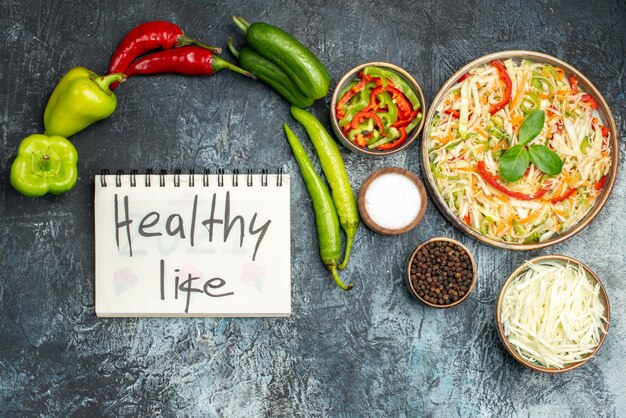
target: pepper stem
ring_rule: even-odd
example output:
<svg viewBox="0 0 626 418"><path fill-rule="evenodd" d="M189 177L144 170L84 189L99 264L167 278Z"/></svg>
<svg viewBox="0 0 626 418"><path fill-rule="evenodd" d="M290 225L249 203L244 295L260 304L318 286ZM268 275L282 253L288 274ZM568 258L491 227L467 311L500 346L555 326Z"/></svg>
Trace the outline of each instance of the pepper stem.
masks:
<svg viewBox="0 0 626 418"><path fill-rule="evenodd" d="M222 48L215 46L209 45L195 39L186 36L186 35L182 35L178 38L177 45L182 46L194 45L211 51L218 54L222 54Z"/></svg>
<svg viewBox="0 0 626 418"><path fill-rule="evenodd" d="M346 291L350 290L353 286L352 284L348 285L344 284L337 272L336 268L333 264L333 266L328 266L329 269L331 273L336 284L342 289Z"/></svg>
<svg viewBox="0 0 626 418"><path fill-rule="evenodd" d="M250 24L246 19L240 16L233 16L233 20L238 27L244 32L247 32L248 28L249 28Z"/></svg>
<svg viewBox="0 0 626 418"><path fill-rule="evenodd" d="M48 171L51 169L52 163L50 155L48 153L44 153L46 154L43 154L40 161L39 166L42 171Z"/></svg>
<svg viewBox="0 0 626 418"><path fill-rule="evenodd" d="M349 260L349 258L351 250L353 243L353 237L348 236L347 238L345 251L344 255L344 259L338 267L339 269L343 270L346 266Z"/></svg>
<svg viewBox="0 0 626 418"><path fill-rule="evenodd" d="M114 83L125 81L126 77L123 73L112 73L114 74L109 74L102 76L96 76L92 78L95 83L99 86L101 90L107 93L112 94L112 92L109 86Z"/></svg>
<svg viewBox="0 0 626 418"><path fill-rule="evenodd" d="M218 71L225 68L256 80L257 79L255 75L227 61L216 56L213 56L213 65L214 71Z"/></svg>
<svg viewBox="0 0 626 418"><path fill-rule="evenodd" d="M232 37L229 37L228 43L228 47L231 53L237 58L239 58L239 51L235 48Z"/></svg>

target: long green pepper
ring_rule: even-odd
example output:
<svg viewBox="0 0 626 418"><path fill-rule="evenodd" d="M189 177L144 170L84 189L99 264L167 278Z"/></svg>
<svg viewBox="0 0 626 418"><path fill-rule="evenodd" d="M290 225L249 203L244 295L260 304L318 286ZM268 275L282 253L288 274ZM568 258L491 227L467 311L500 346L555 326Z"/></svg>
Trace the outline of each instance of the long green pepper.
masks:
<svg viewBox="0 0 626 418"><path fill-rule="evenodd" d="M312 202L315 214L319 245L320 254L323 262L331 273L336 284L344 290L350 290L353 285L347 285L343 283L337 272L337 265L339 261L341 249L341 240L338 216L330 193L327 187L315 170L314 167L305 150L296 136L285 122L283 127L295 158L300 168L301 174Z"/></svg>
<svg viewBox="0 0 626 418"><path fill-rule="evenodd" d="M342 157L336 142L316 117L307 111L291 106L291 115L304 126L317 152L325 176L331 188L332 196L339 218L340 224L346 235L346 247L343 260L338 269L343 269L347 265L354 239L360 220L356 200L352 191Z"/></svg>

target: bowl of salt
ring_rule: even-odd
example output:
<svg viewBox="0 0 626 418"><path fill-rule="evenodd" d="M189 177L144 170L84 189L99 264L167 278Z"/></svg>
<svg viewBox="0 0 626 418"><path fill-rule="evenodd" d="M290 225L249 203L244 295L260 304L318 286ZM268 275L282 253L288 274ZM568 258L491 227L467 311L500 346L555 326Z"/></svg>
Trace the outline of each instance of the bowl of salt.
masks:
<svg viewBox="0 0 626 418"><path fill-rule="evenodd" d="M361 187L358 198L358 207L362 220L373 231L386 235L396 235L404 233L416 227L423 217L427 204L427 197L425 189L422 183L416 175L410 171L400 167L385 167L374 172L367 178Z"/></svg>

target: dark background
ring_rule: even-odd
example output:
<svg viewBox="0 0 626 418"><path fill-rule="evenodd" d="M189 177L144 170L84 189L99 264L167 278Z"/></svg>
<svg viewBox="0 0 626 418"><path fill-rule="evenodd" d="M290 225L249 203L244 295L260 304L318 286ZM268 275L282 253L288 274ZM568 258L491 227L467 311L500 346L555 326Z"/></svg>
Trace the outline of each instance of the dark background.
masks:
<svg viewBox="0 0 626 418"><path fill-rule="evenodd" d="M598 87L613 110L621 138L625 135L626 92L624 87L626 7L624 1L492 1L381 1L229 2L224 4L169 0L150 2L113 1L68 3L39 0L3 0L0 6L0 268L0 416L508 416L622 416L626 410L624 296L626 229L624 221L626 183L622 171L607 206L590 226L567 242L544 250L525 253L490 248L459 233L430 205L423 222L410 233L394 237L379 236L361 225L345 280L355 285L351 293L340 292L319 260L312 208L281 128L286 119L304 140L305 131L290 118L286 102L262 84L225 71L210 77L157 76L131 79L117 90L118 109L110 119L93 125L71 138L79 153L79 181L71 193L36 199L25 198L13 190L7 178L20 139L43 131L42 114L51 90L66 71L77 64L104 73L112 52L128 30L144 21L163 19L178 23L190 36L223 46L232 34L240 46L244 38L230 19L233 13L279 25L310 47L327 67L334 84L351 66L378 59L401 65L421 83L428 105L444 81L463 65L483 55L500 50L526 49L549 53L577 67ZM94 314L93 176L103 169L148 169L283 168L292 175L292 317L283 319L97 319ZM494 319L495 300L502 282L525 259L550 252L572 256L590 265L608 288L612 310L611 331L597 358L577 370L557 376L536 373L516 363L499 342ZM459 308L441 311L425 308L407 293L403 273L407 257L416 245L433 236L447 236L462 240L476 256L480 272L477 290ZM421 174L418 143L404 152L382 159L365 159L341 148L355 193L372 170L396 164ZM330 94L311 109L328 126Z"/></svg>

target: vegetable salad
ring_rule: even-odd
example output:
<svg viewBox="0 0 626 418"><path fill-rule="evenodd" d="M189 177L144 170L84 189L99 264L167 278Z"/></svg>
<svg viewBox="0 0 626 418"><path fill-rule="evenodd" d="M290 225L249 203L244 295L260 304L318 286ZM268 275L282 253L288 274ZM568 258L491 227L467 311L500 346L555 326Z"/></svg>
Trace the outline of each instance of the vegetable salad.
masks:
<svg viewBox="0 0 626 418"><path fill-rule="evenodd" d="M611 164L610 131L600 120L595 99L580 88L575 77L552 65L525 60L518 62L510 60L493 62L470 70L446 94L436 110L427 139L430 168L440 195L452 212L470 227L490 239L517 244L543 241L574 226L587 214L602 191ZM501 160L506 151L518 145L555 154L563 163L555 165L557 170L541 170L533 163L529 164L520 179L508 183L500 174ZM520 144L519 135L521 126L530 115L541 110L546 115L539 132L528 144ZM536 155L535 160L539 166L542 155Z"/></svg>

